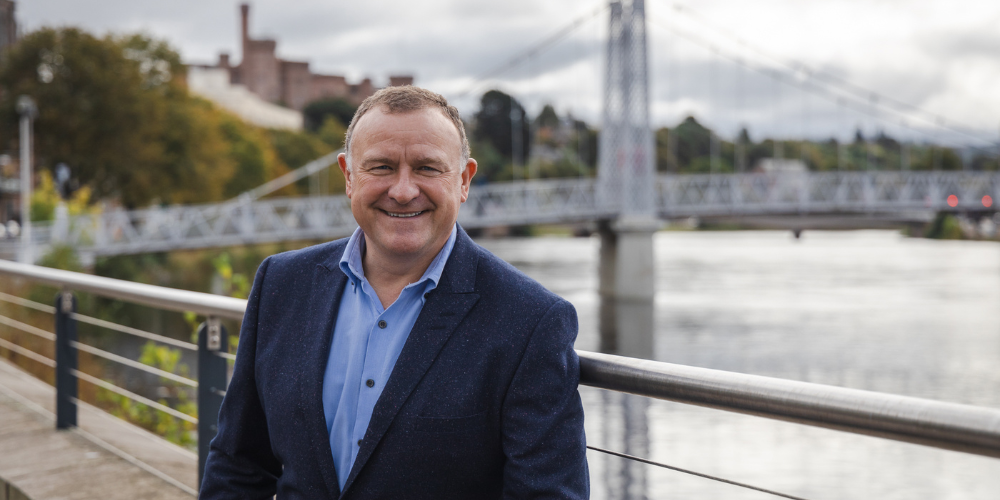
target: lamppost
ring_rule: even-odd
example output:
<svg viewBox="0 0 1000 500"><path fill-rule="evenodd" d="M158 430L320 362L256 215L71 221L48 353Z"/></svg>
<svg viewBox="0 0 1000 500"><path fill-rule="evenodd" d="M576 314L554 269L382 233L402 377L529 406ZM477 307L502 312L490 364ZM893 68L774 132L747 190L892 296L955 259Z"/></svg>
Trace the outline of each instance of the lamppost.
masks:
<svg viewBox="0 0 1000 500"><path fill-rule="evenodd" d="M32 252L32 230L30 212L32 188L32 169L31 165L32 157L32 121L37 115L37 108L31 97L23 95L18 98L17 105L17 110L20 115L20 167L21 235L21 248L19 261L23 263L34 264Z"/></svg>

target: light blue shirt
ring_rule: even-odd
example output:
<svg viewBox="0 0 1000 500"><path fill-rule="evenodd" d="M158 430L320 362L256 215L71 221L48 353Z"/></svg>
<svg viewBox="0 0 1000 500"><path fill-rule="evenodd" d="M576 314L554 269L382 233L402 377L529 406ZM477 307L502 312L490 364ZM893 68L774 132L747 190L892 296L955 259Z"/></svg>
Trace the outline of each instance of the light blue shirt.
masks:
<svg viewBox="0 0 1000 500"><path fill-rule="evenodd" d="M419 280L406 286L393 304L384 309L377 295L364 275L362 260L365 244L364 232L358 227L348 242L339 266L349 279L341 299L323 383L322 401L333 458L342 491L358 453L361 441L366 433L375 405L392 371L396 361L425 302L425 294L436 288L446 262L454 246L457 229L453 227L450 237Z"/></svg>

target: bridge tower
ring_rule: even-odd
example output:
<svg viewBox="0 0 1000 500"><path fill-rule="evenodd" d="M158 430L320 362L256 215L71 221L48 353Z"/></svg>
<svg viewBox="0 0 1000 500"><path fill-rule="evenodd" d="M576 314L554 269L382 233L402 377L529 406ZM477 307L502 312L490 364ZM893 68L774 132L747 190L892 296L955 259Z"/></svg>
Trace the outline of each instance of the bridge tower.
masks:
<svg viewBox="0 0 1000 500"><path fill-rule="evenodd" d="M644 0L615 0L610 5L610 21L606 63L603 121L599 147L598 188L599 202L618 217L600 223L601 242L600 291L603 297L632 301L651 301L655 291L653 233L661 226L656 216L655 187L655 153L653 132L650 127L646 28Z"/></svg>

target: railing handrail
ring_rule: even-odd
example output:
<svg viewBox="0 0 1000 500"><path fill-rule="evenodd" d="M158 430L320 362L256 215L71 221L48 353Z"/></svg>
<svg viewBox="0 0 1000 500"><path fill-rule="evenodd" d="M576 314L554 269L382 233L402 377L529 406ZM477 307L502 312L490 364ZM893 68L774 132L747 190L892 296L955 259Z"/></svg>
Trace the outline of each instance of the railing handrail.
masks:
<svg viewBox="0 0 1000 500"><path fill-rule="evenodd" d="M182 312L188 311L209 316L221 317L241 320L246 306L246 300L217 295L132 282L110 278L13 262L0 259L0 275L19 277L61 288L92 293L97 295L164 309Z"/></svg>
<svg viewBox="0 0 1000 500"><path fill-rule="evenodd" d="M1000 458L1000 410L819 384L666 363L579 350L581 384L616 391L855 433ZM0 260L0 274L20 277L52 285L161 308L237 319L241 319L246 306L246 300L143 284Z"/></svg>
<svg viewBox="0 0 1000 500"><path fill-rule="evenodd" d="M1000 458L1000 410L834 386L617 356L607 354L579 351L581 367L581 384L655 398L855 433Z"/></svg>

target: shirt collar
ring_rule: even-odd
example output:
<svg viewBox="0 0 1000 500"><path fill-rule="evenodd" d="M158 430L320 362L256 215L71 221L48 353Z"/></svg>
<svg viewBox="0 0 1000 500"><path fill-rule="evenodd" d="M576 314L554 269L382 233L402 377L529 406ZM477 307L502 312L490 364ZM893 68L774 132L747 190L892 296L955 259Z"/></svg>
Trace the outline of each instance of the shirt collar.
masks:
<svg viewBox="0 0 1000 500"><path fill-rule="evenodd" d="M339 264L342 270L355 285L362 281L366 281L364 274L361 256L365 248L365 240L364 233L360 227L354 231L348 242ZM445 265L455 244L457 236L457 223L453 227L449 237L445 244L416 283L426 280L432 281L435 288L439 282Z"/></svg>

